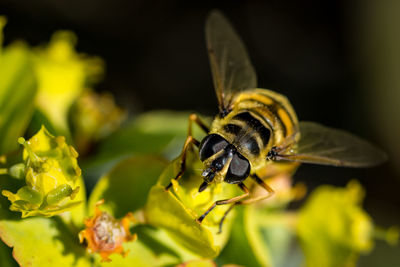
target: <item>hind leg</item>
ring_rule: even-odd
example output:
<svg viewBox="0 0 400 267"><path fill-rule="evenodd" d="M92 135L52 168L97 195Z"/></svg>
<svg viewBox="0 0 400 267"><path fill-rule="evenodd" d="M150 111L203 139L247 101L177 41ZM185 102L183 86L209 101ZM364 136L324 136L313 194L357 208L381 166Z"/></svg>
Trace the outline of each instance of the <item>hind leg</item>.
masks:
<svg viewBox="0 0 400 267"><path fill-rule="evenodd" d="M233 203L224 214L222 218L221 219L219 226L219 230L218 234L222 232L222 226L224 221L231 210L237 205L245 205L249 204L266 199L270 197L274 194L275 191L269 186L260 178L255 174L249 176L254 179L257 184L263 188L264 188L267 194L258 196L256 197L252 197Z"/></svg>

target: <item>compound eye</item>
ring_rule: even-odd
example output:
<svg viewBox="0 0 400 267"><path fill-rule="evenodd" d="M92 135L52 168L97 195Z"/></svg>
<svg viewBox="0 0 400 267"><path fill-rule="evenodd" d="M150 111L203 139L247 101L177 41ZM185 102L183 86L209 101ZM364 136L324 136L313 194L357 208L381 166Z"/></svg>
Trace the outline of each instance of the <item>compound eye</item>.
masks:
<svg viewBox="0 0 400 267"><path fill-rule="evenodd" d="M241 182L246 179L249 175L250 171L250 165L248 160L240 154L239 153L235 153L230 164L227 174L225 178L225 182L232 184L236 184Z"/></svg>
<svg viewBox="0 0 400 267"><path fill-rule="evenodd" d="M199 152L201 161L203 161L208 158L215 154L221 150L223 150L228 144L228 142L218 134L210 134L203 139L200 145L200 147Z"/></svg>

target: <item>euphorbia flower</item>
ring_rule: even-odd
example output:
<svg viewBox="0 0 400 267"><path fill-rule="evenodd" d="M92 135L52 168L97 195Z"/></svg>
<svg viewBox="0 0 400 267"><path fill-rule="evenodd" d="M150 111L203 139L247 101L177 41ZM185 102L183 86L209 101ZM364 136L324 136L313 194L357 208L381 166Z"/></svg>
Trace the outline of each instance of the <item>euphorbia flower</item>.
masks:
<svg viewBox="0 0 400 267"><path fill-rule="evenodd" d="M117 129L120 126L124 119L126 114L121 108L116 105L113 96L109 93L103 93L99 94L91 90L87 90L78 98L72 109L71 115L74 132L74 140L79 152L83 153L88 149L92 142L94 142L107 136Z"/></svg>
<svg viewBox="0 0 400 267"><path fill-rule="evenodd" d="M77 41L76 36L70 31L57 31L52 37L49 43L46 47L37 48L34 52L34 69L37 75L38 81L38 93L36 101L39 109L50 121L56 129L62 132L68 132L67 119L67 115L70 108L73 103L77 98L86 88L86 87L99 79L103 73L103 61L97 57L91 57L75 52L75 45Z"/></svg>
<svg viewBox="0 0 400 267"><path fill-rule="evenodd" d="M39 132L26 142L22 137L17 141L24 146L23 157L23 164L19 163L10 168L9 173L24 177L17 178L25 178L26 185L19 189L16 194L4 189L1 193L12 202L9 210L22 212L22 217L41 215L49 217L68 210L81 202L76 201L72 201L75 197L79 190L79 186L75 186L76 179L81 175L81 170L77 163L78 154L73 147L67 144L62 136L56 137L52 135L42 126ZM13 168L18 170L13 171Z"/></svg>
<svg viewBox="0 0 400 267"><path fill-rule="evenodd" d="M305 254L306 262L306 266L355 266L359 254L369 252L373 246L373 223L371 217L362 209L361 204L364 195L364 191L360 184L355 181L350 181L346 188L336 188L332 186L322 186L315 190L305 205L300 212L298 222L298 233L303 250Z"/></svg>
<svg viewBox="0 0 400 267"><path fill-rule="evenodd" d="M79 239L81 243L86 239L87 245L87 249L89 253L99 253L103 261L110 262L109 256L114 253L121 254L124 258L129 251L124 251L122 243L136 240L137 236L136 234L131 234L129 229L130 223L134 221L133 214L129 213L123 218L120 220L116 220L113 216L106 212L101 211L98 207L105 202L101 200L96 203L94 216L85 221L86 229L81 231L79 234Z"/></svg>

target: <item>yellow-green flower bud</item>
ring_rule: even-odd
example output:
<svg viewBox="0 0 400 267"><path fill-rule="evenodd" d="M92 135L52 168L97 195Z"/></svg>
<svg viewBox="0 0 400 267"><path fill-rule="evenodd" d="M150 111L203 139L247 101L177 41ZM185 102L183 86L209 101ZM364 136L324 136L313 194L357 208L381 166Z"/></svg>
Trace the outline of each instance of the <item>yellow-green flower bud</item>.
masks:
<svg viewBox="0 0 400 267"><path fill-rule="evenodd" d="M25 164L23 163L18 163L12 166L8 169L8 173L11 177L19 179L24 179L25 177Z"/></svg>
<svg viewBox="0 0 400 267"><path fill-rule="evenodd" d="M8 198L12 203L9 210L22 212L22 217L41 215L44 216L51 216L65 211L80 203L72 201L80 189L75 184L77 179L81 174L81 170L77 163L78 154L73 147L67 144L62 136L56 137L52 135L42 126L39 132L26 142L22 137L17 141L24 146L23 157L24 163L15 165L10 168L10 173L14 173L17 177L21 176L22 170L27 185L19 189L16 194L6 190L2 190L2 194Z"/></svg>

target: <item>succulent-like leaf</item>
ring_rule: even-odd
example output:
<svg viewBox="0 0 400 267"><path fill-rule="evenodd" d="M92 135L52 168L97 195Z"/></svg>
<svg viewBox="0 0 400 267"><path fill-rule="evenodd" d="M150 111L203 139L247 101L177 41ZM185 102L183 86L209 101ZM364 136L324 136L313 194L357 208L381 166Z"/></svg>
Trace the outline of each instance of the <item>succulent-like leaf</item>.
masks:
<svg viewBox="0 0 400 267"><path fill-rule="evenodd" d="M145 204L151 187L155 184L162 171L166 167L166 162L156 157L148 156L135 156L124 160L118 164L107 174L100 179L91 193L88 206L90 208L94 207L95 203L101 199L105 199L105 203L101 206L103 210L107 211L114 216L118 218L122 217L129 212L132 212L142 208ZM90 213L94 213L92 209Z"/></svg>
<svg viewBox="0 0 400 267"><path fill-rule="evenodd" d="M246 206L244 215L245 225L245 232L249 243L260 266L280 267L291 266L299 266L303 258L300 248L296 245L295 232L294 228L296 220L296 215L286 211L269 209L265 207L261 209L256 206Z"/></svg>
<svg viewBox="0 0 400 267"><path fill-rule="evenodd" d="M19 44L13 44L2 51L0 58L0 134L0 154L9 152L18 148L17 138L23 134L33 114L36 89L36 82L32 66L31 56L26 46Z"/></svg>
<svg viewBox="0 0 400 267"><path fill-rule="evenodd" d="M217 206L213 211L208 214L201 225L195 220L202 214L217 200L230 198L241 193L235 186L223 183L210 185L205 191L198 193L198 189L203 180L199 174L203 166L197 155L194 151L188 151L187 158L187 169L179 182L175 182L170 190L166 192L165 187L176 175L180 168L180 158L173 161L165 170L160 177L158 183L151 189L145 210L145 216L150 224L160 227L166 230L173 239L194 253L207 258L213 258L217 256L225 245L230 234L230 230L234 211L229 215L225 221L222 233L218 234L220 221L229 205L221 206Z"/></svg>
<svg viewBox="0 0 400 267"><path fill-rule="evenodd" d="M15 220L3 207L0 211L0 235L2 239L8 246L13 247L13 255L16 261L22 266L78 266L82 267L87 266L91 266L90 259L85 256L84 248L79 246L78 242L78 238L72 235L60 219L54 218L41 218L37 217L33 218Z"/></svg>
<svg viewBox="0 0 400 267"><path fill-rule="evenodd" d="M114 254L110 255L111 262L104 263L103 266L127 266L150 267L156 267L175 266L180 263L189 259L180 257L182 256L176 252L173 241L161 231L149 226L142 225L138 225L131 230L138 235L138 239L134 242L125 242L123 245L124 250L128 252L125 257ZM101 263L101 255L95 255L96 263ZM183 252L181 246L179 252Z"/></svg>
<svg viewBox="0 0 400 267"><path fill-rule="evenodd" d="M260 267L262 266L258 260L247 236L248 229L246 229L244 207L237 207L237 215L233 224L232 229L232 233L226 246L216 260L219 265L226 264L234 263L243 266L249 266ZM264 262L265 266L268 266L268 262ZM258 231L256 229L252 231Z"/></svg>

